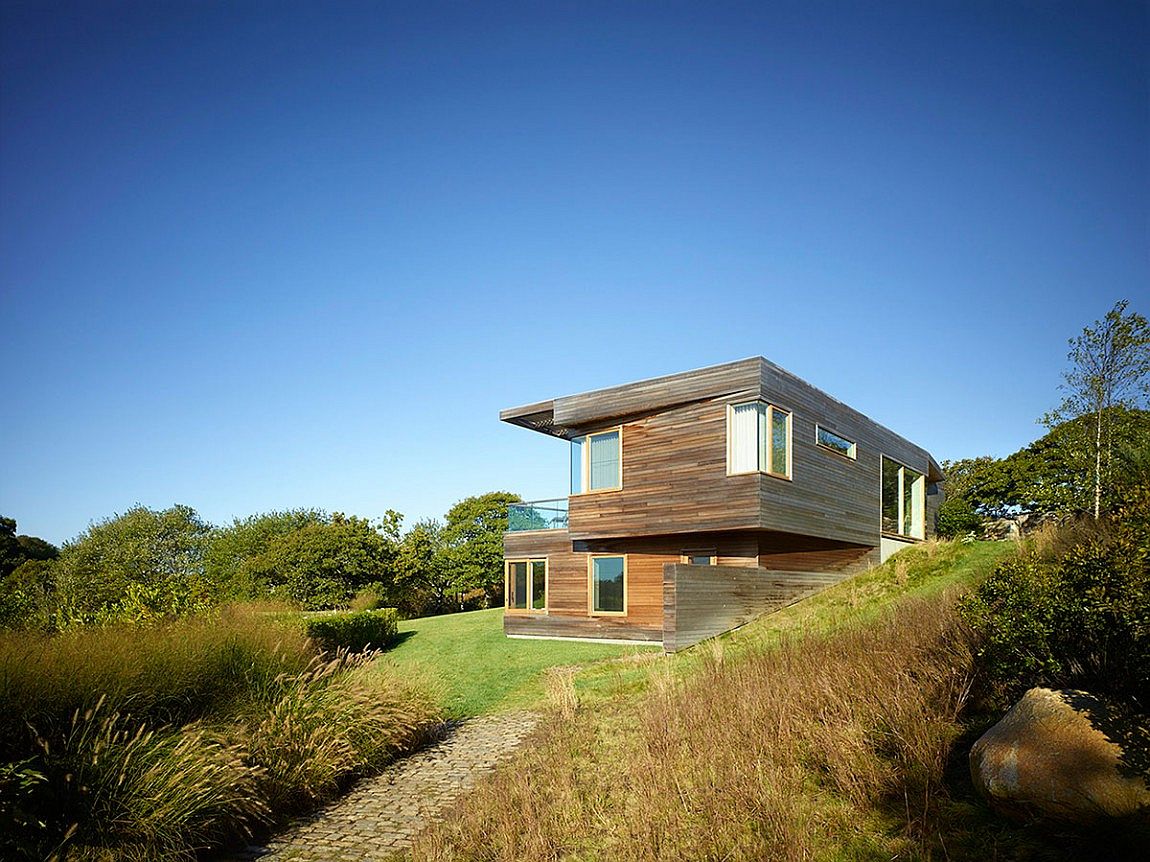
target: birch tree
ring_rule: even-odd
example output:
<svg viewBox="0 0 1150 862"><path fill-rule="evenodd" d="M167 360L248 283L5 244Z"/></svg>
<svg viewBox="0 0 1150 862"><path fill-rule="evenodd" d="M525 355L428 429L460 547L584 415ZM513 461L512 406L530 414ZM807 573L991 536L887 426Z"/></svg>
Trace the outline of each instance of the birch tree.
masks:
<svg viewBox="0 0 1150 862"><path fill-rule="evenodd" d="M1112 417L1114 407L1139 408L1150 398L1150 328L1145 317L1127 309L1129 301L1123 300L1116 303L1103 319L1085 328L1079 336L1070 340L1069 369L1063 373L1065 395L1059 407L1044 416L1041 422L1052 428L1059 423L1086 415L1093 416L1091 440L1085 441L1093 460L1093 514L1096 519L1101 513L1104 484L1108 481L1111 461Z"/></svg>

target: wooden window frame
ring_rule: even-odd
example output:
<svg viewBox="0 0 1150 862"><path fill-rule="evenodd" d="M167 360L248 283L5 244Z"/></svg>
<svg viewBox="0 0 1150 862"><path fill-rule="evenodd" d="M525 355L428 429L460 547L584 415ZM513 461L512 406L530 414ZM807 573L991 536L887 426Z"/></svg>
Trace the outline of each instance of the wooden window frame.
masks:
<svg viewBox="0 0 1150 862"><path fill-rule="evenodd" d="M505 568L505 613L521 615L540 614L548 615L550 594L549 585L549 557L524 557L508 558L504 560ZM516 563L526 563L528 572L527 587L528 598L527 607L522 609L510 607L511 582L510 567ZM533 578L533 564L541 561L544 565L544 608L538 609L531 607L531 601Z"/></svg>
<svg viewBox="0 0 1150 862"><path fill-rule="evenodd" d="M879 510L880 534L891 539L909 542L919 542L925 540L926 532L926 474L914 469L890 456L880 453L880 505ZM899 532L891 532L883 528L882 517L882 503L883 459L898 465L898 522L900 529L904 521L905 488L904 475L904 470L910 470L917 474L923 484L921 521L923 536L916 536Z"/></svg>
<svg viewBox="0 0 1150 862"><path fill-rule="evenodd" d="M824 450L853 461L857 461L857 443L850 440L832 429L824 427L817 422L815 425L815 443L817 447ZM820 431L824 431L850 444L850 451L846 453L825 444L819 439Z"/></svg>
<svg viewBox="0 0 1150 862"><path fill-rule="evenodd" d="M733 402L726 405L726 476L761 474L788 481L792 481L793 453L793 412L762 399L754 399L750 401ZM755 470L731 471L733 448L732 427L735 408L747 404L762 404L767 408L765 412L767 467L759 466ZM786 465L786 472L772 471L774 456L771 437L773 428L773 416L776 411L787 416ZM756 447L761 444L756 439Z"/></svg>
<svg viewBox="0 0 1150 862"><path fill-rule="evenodd" d="M603 616L622 617L627 616L628 612L629 591L628 584L628 555L619 553L599 553L597 554L589 554L587 558L587 604L589 617ZM594 560L600 558L621 558L623 562L623 611L595 611L594 606Z"/></svg>
<svg viewBox="0 0 1150 862"><path fill-rule="evenodd" d="M580 439L585 440L582 451L581 475L583 491L569 496L582 496L620 491L623 487L623 425L620 425L585 434L576 435L572 440ZM618 432L619 454L618 485L606 488L590 489L591 453L590 438Z"/></svg>

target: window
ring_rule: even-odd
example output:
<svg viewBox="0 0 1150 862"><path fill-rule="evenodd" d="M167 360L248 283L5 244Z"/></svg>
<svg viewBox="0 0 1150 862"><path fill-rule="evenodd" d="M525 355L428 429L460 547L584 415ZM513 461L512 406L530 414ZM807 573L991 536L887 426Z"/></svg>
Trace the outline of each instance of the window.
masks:
<svg viewBox="0 0 1150 862"><path fill-rule="evenodd" d="M856 459L857 451L856 444L839 435L816 424L816 442L819 446L852 459Z"/></svg>
<svg viewBox="0 0 1150 862"><path fill-rule="evenodd" d="M699 550L697 551L684 551L681 557L681 562L692 565L716 565L716 556L714 551L710 550Z"/></svg>
<svg viewBox="0 0 1150 862"><path fill-rule="evenodd" d="M506 597L505 606L508 611L535 612L546 611L546 586L547 562L544 558L535 560L515 560L506 562Z"/></svg>
<svg viewBox="0 0 1150 862"><path fill-rule="evenodd" d="M882 532L919 539L924 538L924 490L925 480L922 474L883 455L881 462L881 512Z"/></svg>
<svg viewBox="0 0 1150 862"><path fill-rule="evenodd" d="M791 472L791 413L771 405L757 401L743 404L731 405L728 409L728 474L763 472L789 479Z"/></svg>
<svg viewBox="0 0 1150 862"><path fill-rule="evenodd" d="M616 490L622 488L621 457L621 427L610 431L592 434L572 439L571 456L571 494L575 495L591 491Z"/></svg>
<svg viewBox="0 0 1150 862"><path fill-rule="evenodd" d="M590 598L590 613L595 614L626 614L626 561L624 556L591 556L589 560Z"/></svg>

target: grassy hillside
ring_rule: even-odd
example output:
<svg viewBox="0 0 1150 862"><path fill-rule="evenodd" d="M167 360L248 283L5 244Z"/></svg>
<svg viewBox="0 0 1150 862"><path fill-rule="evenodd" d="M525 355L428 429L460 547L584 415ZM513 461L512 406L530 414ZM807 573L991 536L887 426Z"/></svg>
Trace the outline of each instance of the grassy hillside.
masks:
<svg viewBox="0 0 1150 862"><path fill-rule="evenodd" d="M548 722L541 736L517 761L479 789L453 819L423 835L413 854L416 860L479 858L491 860L612 858L626 860L719 859L928 858L932 850L923 827L935 809L974 664L970 646L954 613L955 590L985 573L1010 546L997 544L926 543L867 573L727 635L668 658L652 653L597 663L577 675L567 692L550 690L565 720Z"/></svg>

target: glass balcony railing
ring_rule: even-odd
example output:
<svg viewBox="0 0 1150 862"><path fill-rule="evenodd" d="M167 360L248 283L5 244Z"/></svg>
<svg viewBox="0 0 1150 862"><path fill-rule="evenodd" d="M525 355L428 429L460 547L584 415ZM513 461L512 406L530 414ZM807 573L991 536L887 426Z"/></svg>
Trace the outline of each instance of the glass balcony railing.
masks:
<svg viewBox="0 0 1150 862"><path fill-rule="evenodd" d="M508 510L508 532L536 530L568 529L568 498L557 498L509 505Z"/></svg>

